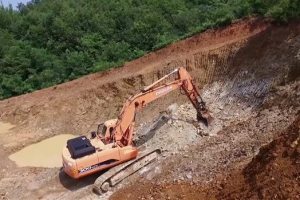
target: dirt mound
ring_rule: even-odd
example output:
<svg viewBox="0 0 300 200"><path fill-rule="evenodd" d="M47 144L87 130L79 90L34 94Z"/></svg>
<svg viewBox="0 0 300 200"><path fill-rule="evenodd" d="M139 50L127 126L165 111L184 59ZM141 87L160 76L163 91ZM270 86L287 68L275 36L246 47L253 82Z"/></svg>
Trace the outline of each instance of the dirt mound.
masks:
<svg viewBox="0 0 300 200"><path fill-rule="evenodd" d="M258 155L254 157L252 161L243 169L242 173L230 175L227 179L227 181L222 184L224 188L222 190L216 197L222 199L300 199L300 129L300 116L288 129L277 138L270 143L262 147Z"/></svg>

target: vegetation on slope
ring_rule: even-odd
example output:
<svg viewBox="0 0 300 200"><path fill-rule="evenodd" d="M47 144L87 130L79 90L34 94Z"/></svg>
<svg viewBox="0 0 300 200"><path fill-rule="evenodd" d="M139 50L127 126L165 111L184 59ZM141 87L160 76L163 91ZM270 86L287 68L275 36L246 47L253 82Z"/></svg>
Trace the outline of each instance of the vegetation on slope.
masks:
<svg viewBox="0 0 300 200"><path fill-rule="evenodd" d="M88 74L107 69L113 66L120 66L126 61L133 60L151 51L155 50L173 42L212 27L228 24L234 19L254 14L270 17L279 22L287 22L292 19L298 19L300 11L300 0L171 0L103 0L99 1L93 0L33 0L25 5L20 3L15 11L11 6L8 8L0 7L0 100L69 81Z"/></svg>

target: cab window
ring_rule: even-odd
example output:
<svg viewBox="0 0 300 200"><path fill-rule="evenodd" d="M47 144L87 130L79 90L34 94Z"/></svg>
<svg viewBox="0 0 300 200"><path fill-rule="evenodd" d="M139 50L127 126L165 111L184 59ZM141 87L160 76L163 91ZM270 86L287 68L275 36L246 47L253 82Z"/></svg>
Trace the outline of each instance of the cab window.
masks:
<svg viewBox="0 0 300 200"><path fill-rule="evenodd" d="M104 137L107 129L107 128L104 124L101 135Z"/></svg>

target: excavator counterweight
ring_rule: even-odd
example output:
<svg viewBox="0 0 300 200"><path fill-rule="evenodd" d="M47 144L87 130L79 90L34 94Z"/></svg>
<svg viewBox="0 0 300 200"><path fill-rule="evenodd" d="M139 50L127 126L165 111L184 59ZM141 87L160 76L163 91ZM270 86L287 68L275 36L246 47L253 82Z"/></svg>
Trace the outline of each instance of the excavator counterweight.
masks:
<svg viewBox="0 0 300 200"><path fill-rule="evenodd" d="M70 176L75 179L81 178L102 170L111 169L98 177L94 184L94 189L99 193L105 192L110 188L151 162L158 158L161 152L159 148L146 152L138 153L139 149L133 143L133 133L137 112L153 101L177 89L182 89L197 111L197 119L205 123L205 125L210 126L214 120L201 97L198 89L195 85L193 80L187 71L182 67L175 70L143 89L137 94L132 96L125 102L119 115L116 119L112 119L98 125L97 131L91 133L91 137L81 136L67 141L67 145L63 149L62 156L63 170ZM178 77L173 81L167 83L161 84L164 80L177 72Z"/></svg>

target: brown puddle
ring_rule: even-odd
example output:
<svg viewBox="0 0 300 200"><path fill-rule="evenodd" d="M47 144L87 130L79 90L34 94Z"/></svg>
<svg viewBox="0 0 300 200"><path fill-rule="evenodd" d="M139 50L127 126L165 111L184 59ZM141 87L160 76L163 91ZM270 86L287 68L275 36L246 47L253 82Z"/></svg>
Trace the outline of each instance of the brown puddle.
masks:
<svg viewBox="0 0 300 200"><path fill-rule="evenodd" d="M0 122L0 134L4 134L9 132L10 130L11 129L15 127L16 126L9 123L6 123Z"/></svg>
<svg viewBox="0 0 300 200"><path fill-rule="evenodd" d="M78 136L67 134L61 134L63 135L58 135L51 138L49 138L38 143L33 144L28 146L17 152L9 156L9 160L10 159L13 161L20 167L30 166L31 167L45 167L49 168L60 167L62 166L62 160L61 156L63 148L66 144L67 140Z"/></svg>

